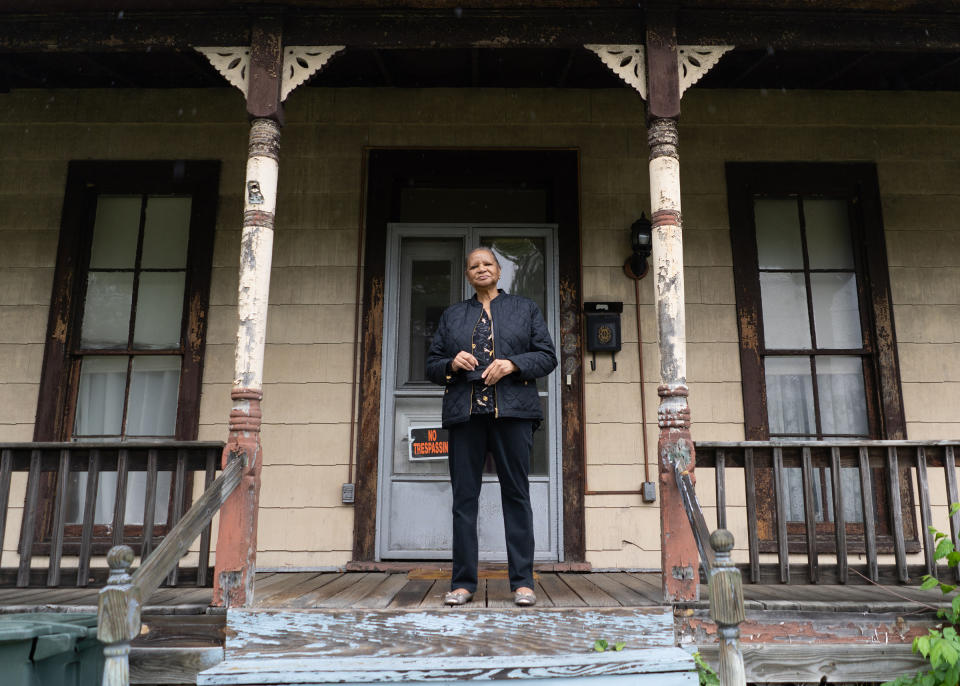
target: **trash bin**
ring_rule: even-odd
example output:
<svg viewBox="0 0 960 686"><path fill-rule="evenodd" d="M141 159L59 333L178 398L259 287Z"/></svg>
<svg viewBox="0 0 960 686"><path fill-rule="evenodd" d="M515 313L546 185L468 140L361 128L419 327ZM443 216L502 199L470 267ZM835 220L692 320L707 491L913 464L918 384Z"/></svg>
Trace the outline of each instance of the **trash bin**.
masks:
<svg viewBox="0 0 960 686"><path fill-rule="evenodd" d="M98 686L102 681L103 661L102 645L96 638L98 617L94 614L52 613L24 613L0 616L0 672L4 686Z"/></svg>

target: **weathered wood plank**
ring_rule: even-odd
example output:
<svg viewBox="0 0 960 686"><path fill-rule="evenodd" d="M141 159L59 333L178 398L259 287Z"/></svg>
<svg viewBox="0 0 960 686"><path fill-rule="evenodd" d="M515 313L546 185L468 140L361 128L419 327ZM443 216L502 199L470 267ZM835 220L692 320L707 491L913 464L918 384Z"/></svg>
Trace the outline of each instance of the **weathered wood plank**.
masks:
<svg viewBox="0 0 960 686"><path fill-rule="evenodd" d="M167 575L174 564L185 554L192 543L208 525L214 515L240 482L243 466L241 460L235 458L226 467L218 478L193 505L188 512L168 534L154 552L133 575L132 583L139 587L142 598L150 595L160 584Z"/></svg>
<svg viewBox="0 0 960 686"><path fill-rule="evenodd" d="M786 494L782 448L776 446L773 450L773 469L775 496L775 512L777 531L777 546L780 571L780 582L786 584L790 583L789 568L789 545L787 529Z"/></svg>
<svg viewBox="0 0 960 686"><path fill-rule="evenodd" d="M426 610L377 610L279 611L231 609L227 619L227 653L230 660L248 659L254 662L279 651L288 657L452 657L490 655L548 655L566 652L589 652L600 631L609 639L627 641L629 649L674 645L673 612L669 608L549 609L532 610L512 607L504 610L468 610L463 608Z"/></svg>
<svg viewBox="0 0 960 686"><path fill-rule="evenodd" d="M649 649L599 653L582 652L557 655L531 655L511 659L498 655L478 657L440 658L291 659L287 658L265 661L227 662L199 675L197 684L240 684L339 683L430 682L447 684L465 681L500 684L529 679L548 680L557 686L581 686L586 683L601 683L620 686L631 684L646 686L695 686L697 679L690 654L676 647L659 647Z"/></svg>
<svg viewBox="0 0 960 686"><path fill-rule="evenodd" d="M595 585L616 600L620 605L630 607L645 606L650 604L649 598L627 586L614 578L612 574L604 573L595 573L588 575L589 580Z"/></svg>
<svg viewBox="0 0 960 686"><path fill-rule="evenodd" d="M542 574L537 585L549 596L555 607L583 607L587 604L556 574Z"/></svg>
<svg viewBox="0 0 960 686"><path fill-rule="evenodd" d="M846 525L844 511L842 472L839 448L834 447L830 449L831 459L831 479L833 495L834 527L837 561L837 571L840 583L846 583L848 576L848 559L846 537Z"/></svg>
<svg viewBox="0 0 960 686"><path fill-rule="evenodd" d="M194 615L190 616L149 614L141 617L142 627L141 631L131 644L135 647L223 647L225 636L226 616L222 614L214 615Z"/></svg>
<svg viewBox="0 0 960 686"><path fill-rule="evenodd" d="M440 579L434 581L427 593L426 593L419 606L421 608L442 608L446 607L443 601L444 594L450 590L450 579Z"/></svg>
<svg viewBox="0 0 960 686"><path fill-rule="evenodd" d="M814 475L812 465L810 448L805 446L802 450L802 474L805 532L807 549L808 574L810 582L816 584L819 580L819 564L818 549L816 537L816 517L813 485Z"/></svg>
<svg viewBox="0 0 960 686"><path fill-rule="evenodd" d="M3 545L6 527L7 514L8 510L13 459L12 451L8 449L3 449L0 453L0 558L2 558Z"/></svg>
<svg viewBox="0 0 960 686"><path fill-rule="evenodd" d="M949 504L960 502L960 496L958 492L955 457L953 446L946 446L944 450L944 467L948 500ZM960 550L960 511L950 516L950 522L951 536L955 546ZM960 582L960 564L955 569L955 579Z"/></svg>
<svg viewBox="0 0 960 686"><path fill-rule="evenodd" d="M203 529L200 535L199 558L197 573L197 585L206 585L209 572L211 537L211 526L209 522ZM206 450L206 460L204 482L205 491L209 490L215 479L217 460L222 448L216 447L211 447Z"/></svg>
<svg viewBox="0 0 960 686"><path fill-rule="evenodd" d="M876 530L874 508L874 496L872 486L872 477L870 469L868 447L860 447L858 451L859 465L859 474L861 482L861 500L864 529L864 535L867 560L866 568L869 579L875 582L879 580L876 539Z"/></svg>
<svg viewBox="0 0 960 686"><path fill-rule="evenodd" d="M715 483L717 528L726 529L727 525L726 512L725 481L726 483L726 465L724 449L720 448L715 450Z"/></svg>
<svg viewBox="0 0 960 686"><path fill-rule="evenodd" d="M125 517L129 463L129 451L126 447L118 451L117 466L117 477L114 498L114 509L112 523L112 546L122 545L124 537Z"/></svg>
<svg viewBox="0 0 960 686"><path fill-rule="evenodd" d="M214 667L223 661L224 651L223 647L181 647L149 648L133 646L129 656L130 683L155 685L166 684L180 684L196 683L198 673Z"/></svg>
<svg viewBox="0 0 960 686"><path fill-rule="evenodd" d="M392 600L389 606L391 608L406 608L419 606L434 584L433 580L415 579L413 580L408 580Z"/></svg>
<svg viewBox="0 0 960 686"><path fill-rule="evenodd" d="M499 578L491 578L487 579L486 592L486 606L490 608L503 608L514 607L513 598L508 579Z"/></svg>
<svg viewBox="0 0 960 686"><path fill-rule="evenodd" d="M168 524L171 529L178 523L183 514L183 509L185 502L186 475L187 459L186 450L182 449L177 451L177 462L174 474L173 492L173 503L172 510L168 519ZM179 569L179 561L174 566L169 575L166 582L169 585L176 586L178 581Z"/></svg>
<svg viewBox="0 0 960 686"><path fill-rule="evenodd" d="M407 584L407 579L405 574L388 574L384 580L370 593L364 597L357 603L357 607L377 609L388 607L399 592Z"/></svg>
<svg viewBox="0 0 960 686"><path fill-rule="evenodd" d="M904 539L902 506L900 494L900 477L898 456L896 447L888 447L887 452L887 476L889 489L888 493L890 510L892 515L892 533L894 541L894 553L900 583L906 583L909 578L907 569L905 543Z"/></svg>
<svg viewBox="0 0 960 686"><path fill-rule="evenodd" d="M929 529L932 524L932 516L925 451L924 447L916 447L916 465L921 517L921 530L927 574L936 575L936 562L934 558L935 551L933 537Z"/></svg>
<svg viewBox="0 0 960 686"><path fill-rule="evenodd" d="M140 557L145 560L153 550L153 533L156 509L157 489L157 462L158 454L156 449L150 449L148 453L147 475L145 489L143 524L143 534Z"/></svg>
<svg viewBox="0 0 960 686"><path fill-rule="evenodd" d="M615 607L620 604L611 596L589 581L589 575L585 575L568 573L561 573L558 576L583 599L587 606L592 607Z"/></svg>
<svg viewBox="0 0 960 686"><path fill-rule="evenodd" d="M37 507L41 474L41 453L40 449L33 449L31 453L27 487L26 506L23 512L23 521L21 527L21 548L17 579L17 587L28 587L30 580L30 571L36 523Z"/></svg>
<svg viewBox="0 0 960 686"><path fill-rule="evenodd" d="M89 567L92 548L92 540L97 496L99 488L100 458L100 450L95 448L90 450L88 461L87 479L84 504L80 549L77 572L77 585L85 587L89 582Z"/></svg>
<svg viewBox="0 0 960 686"><path fill-rule="evenodd" d="M755 490L756 484L756 478L753 447L744 449L744 474L747 516L749 567L750 572L749 577L751 583L758 583L760 574L759 555L759 542L757 526L757 519L758 515Z"/></svg>
<svg viewBox="0 0 960 686"><path fill-rule="evenodd" d="M263 583L263 587L258 580L254 588L255 605L269 607L283 607L294 599L311 592L336 579L339 575L335 573L290 572L278 574Z"/></svg>
<svg viewBox="0 0 960 686"><path fill-rule="evenodd" d="M287 602L288 607L299 608L318 607L340 591L348 588L365 577L367 573L345 573L321 585L314 590L303 593Z"/></svg>
<svg viewBox="0 0 960 686"><path fill-rule="evenodd" d="M323 601L323 607L328 608L351 607L358 603L362 599L374 591L387 577L386 573L380 572L378 573L368 573L361 579L334 594Z"/></svg>
<svg viewBox="0 0 960 686"><path fill-rule="evenodd" d="M662 590L658 587L654 587L633 575L621 572L609 573L610 578L616 580L644 597L645 601L639 604L645 606L658 606L663 604L662 599Z"/></svg>
<svg viewBox="0 0 960 686"><path fill-rule="evenodd" d="M831 683L866 683L888 681L895 675L918 672L924 665L923 660L913 654L910 645L844 645L820 643L813 645L789 645L779 644L741 644L748 683L820 683L825 678ZM718 651L715 644L704 644L699 646L700 653L710 665L716 667L718 663Z"/></svg>

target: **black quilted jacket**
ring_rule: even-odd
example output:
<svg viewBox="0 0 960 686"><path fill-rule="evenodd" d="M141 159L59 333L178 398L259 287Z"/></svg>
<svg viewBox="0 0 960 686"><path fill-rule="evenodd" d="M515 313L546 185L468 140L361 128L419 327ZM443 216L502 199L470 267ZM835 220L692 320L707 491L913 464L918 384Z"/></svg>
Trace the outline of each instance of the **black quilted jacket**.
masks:
<svg viewBox="0 0 960 686"><path fill-rule="evenodd" d="M533 301L525 297L507 294L501 290L499 296L490 301L496 358L511 360L519 370L502 378L496 385L496 417L542 419L543 418L535 379L548 375L556 366L557 360L554 345L541 312ZM468 421L470 415L472 381L480 368L471 373L451 370L451 361L460 350L471 350L473 332L483 306L475 297L452 305L443 312L426 360L426 376L435 383L445 386L441 424L445 427Z"/></svg>

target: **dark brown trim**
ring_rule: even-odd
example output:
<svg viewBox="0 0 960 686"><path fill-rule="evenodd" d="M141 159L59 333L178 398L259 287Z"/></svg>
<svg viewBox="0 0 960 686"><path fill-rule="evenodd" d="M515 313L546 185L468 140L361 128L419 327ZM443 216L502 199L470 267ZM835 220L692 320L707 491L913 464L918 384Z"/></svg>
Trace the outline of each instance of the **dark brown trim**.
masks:
<svg viewBox="0 0 960 686"><path fill-rule="evenodd" d="M417 179L443 179L449 184L535 182L551 191L551 215L548 220L558 224L560 303L560 366L556 373L572 374L572 385L562 384L561 402L562 414L564 557L567 562L585 560L583 455L585 435L580 318L582 302L579 213L579 156L575 150L449 150L372 149L367 151L367 167L364 304L360 337L361 346L355 511L354 562L371 561L376 558L375 539L379 437L385 256L387 223L394 218L398 185Z"/></svg>
<svg viewBox="0 0 960 686"><path fill-rule="evenodd" d="M283 111L280 98L280 93L283 52L283 23L279 18L258 18L253 25L251 32L249 87L246 102L248 115L252 118L268 118L283 126Z"/></svg>
<svg viewBox="0 0 960 686"><path fill-rule="evenodd" d="M465 8L458 14L446 8L406 7L402 10L365 7L341 9L283 8L285 43L292 45L315 45L320 35L330 43L370 49L424 49L486 47L494 40L501 47L545 47L578 48L587 43L634 44L641 42L645 29L643 12L635 7L547 7L518 9L512 2L510 7ZM940 51L960 49L960 15L948 12L871 11L837 10L823 4L811 9L808 2L801 11L752 6L733 9L679 8L677 19L677 41L686 45L734 45L745 48L923 51ZM194 46L234 46L251 44L251 17L244 8L154 11L123 6L124 12L78 12L5 14L0 26L0 52L142 52L146 50L192 50Z"/></svg>
<svg viewBox="0 0 960 686"><path fill-rule="evenodd" d="M676 10L664 8L649 8L647 12L646 42L647 82L648 95L647 100L647 115L649 119L660 118L678 118L680 114L680 96L676 49L677 43Z"/></svg>

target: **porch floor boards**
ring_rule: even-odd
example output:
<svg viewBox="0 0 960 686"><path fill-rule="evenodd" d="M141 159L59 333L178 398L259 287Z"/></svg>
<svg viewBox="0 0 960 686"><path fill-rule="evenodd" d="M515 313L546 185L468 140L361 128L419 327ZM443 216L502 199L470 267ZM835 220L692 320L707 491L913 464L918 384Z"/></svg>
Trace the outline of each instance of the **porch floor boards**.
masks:
<svg viewBox="0 0 960 686"><path fill-rule="evenodd" d="M257 576L255 607L262 609L443 609L442 596L449 588L449 572L431 568L400 572L316 572L262 573ZM916 586L833 585L743 585L747 609L884 612L916 610L918 602L938 606L945 604L938 590L922 591ZM560 573L539 571L536 575L538 606L548 608L656 607L664 605L659 573L627 572ZM98 588L79 589L75 587L33 588L0 588L0 614L44 610L96 611ZM211 588L178 588L161 588L145 603L144 612L155 614L205 614L212 598ZM480 584L469 609L514 607L505 569L481 570ZM710 592L703 584L700 601L688 605L705 607Z"/></svg>

